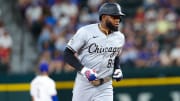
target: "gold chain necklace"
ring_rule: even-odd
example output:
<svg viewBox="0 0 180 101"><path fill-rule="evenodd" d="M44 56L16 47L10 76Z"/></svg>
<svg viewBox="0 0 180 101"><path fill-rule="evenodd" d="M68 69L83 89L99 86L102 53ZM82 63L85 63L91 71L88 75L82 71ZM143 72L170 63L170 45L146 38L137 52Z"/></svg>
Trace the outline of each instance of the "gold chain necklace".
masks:
<svg viewBox="0 0 180 101"><path fill-rule="evenodd" d="M103 28L101 24L99 24L99 26L100 30L106 34L107 36L109 33L109 31L107 29Z"/></svg>

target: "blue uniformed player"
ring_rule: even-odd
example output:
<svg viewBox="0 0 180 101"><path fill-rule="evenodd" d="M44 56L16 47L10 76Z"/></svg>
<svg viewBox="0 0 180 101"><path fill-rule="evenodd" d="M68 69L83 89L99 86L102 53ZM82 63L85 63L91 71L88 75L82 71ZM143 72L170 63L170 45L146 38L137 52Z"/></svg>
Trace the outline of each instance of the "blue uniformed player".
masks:
<svg viewBox="0 0 180 101"><path fill-rule="evenodd" d="M117 3L105 3L100 7L99 11L99 15L100 23L91 24L80 28L68 43L64 53L65 62L69 64L73 67L78 71L76 76L75 83L73 90L73 96L72 101L113 101L113 94L112 79L110 78L116 79L117 81L121 80L123 75L120 67L119 58L123 46L125 42L125 38L123 34L118 30L120 25L121 17L125 15L122 13L120 5Z"/></svg>
<svg viewBox="0 0 180 101"><path fill-rule="evenodd" d="M47 62L41 62L39 66L39 68L40 74L34 78L31 82L30 87L31 85L30 90L30 94L32 98L32 101L58 101L57 93L56 88L55 81L48 76L48 74L49 66Z"/></svg>

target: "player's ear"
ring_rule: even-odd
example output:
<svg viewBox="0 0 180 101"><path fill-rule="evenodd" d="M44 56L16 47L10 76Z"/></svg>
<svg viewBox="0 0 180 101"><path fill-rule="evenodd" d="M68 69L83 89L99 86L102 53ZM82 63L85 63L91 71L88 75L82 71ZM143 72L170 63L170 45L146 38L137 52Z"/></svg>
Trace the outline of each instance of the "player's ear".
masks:
<svg viewBox="0 0 180 101"><path fill-rule="evenodd" d="M102 20L106 18L106 15L101 15L101 21L104 21Z"/></svg>
<svg viewBox="0 0 180 101"><path fill-rule="evenodd" d="M120 22L124 21L123 20L123 16L120 16Z"/></svg>

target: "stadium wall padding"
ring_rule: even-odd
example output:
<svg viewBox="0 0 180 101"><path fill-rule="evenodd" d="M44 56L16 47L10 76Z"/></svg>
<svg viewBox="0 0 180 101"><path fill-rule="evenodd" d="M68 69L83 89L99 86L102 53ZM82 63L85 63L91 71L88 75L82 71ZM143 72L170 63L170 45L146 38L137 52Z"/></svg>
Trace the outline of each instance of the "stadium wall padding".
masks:
<svg viewBox="0 0 180 101"><path fill-rule="evenodd" d="M114 91L114 101L180 101L180 68L176 67L166 68L153 67L155 68L144 68L140 69L128 68L123 68L124 76L124 78L120 83L113 81ZM35 73L25 74L4 74L0 73L0 101L31 101L31 98L29 94L29 84L31 80L35 77ZM56 81L56 85L58 92L58 96L60 100L61 101L71 101L72 95L72 89L76 73L75 72L71 73L66 73L62 72L64 73L49 75Z"/></svg>

